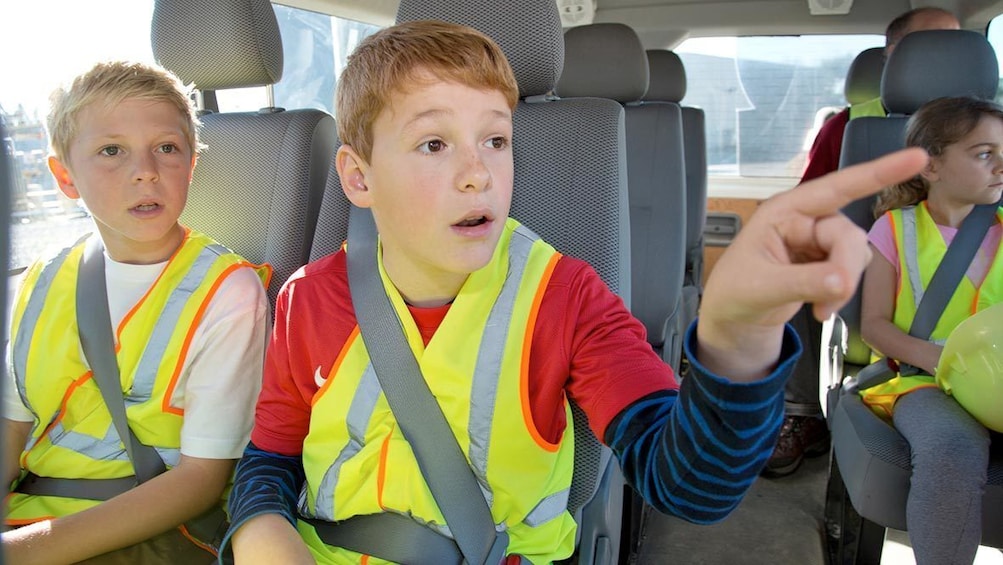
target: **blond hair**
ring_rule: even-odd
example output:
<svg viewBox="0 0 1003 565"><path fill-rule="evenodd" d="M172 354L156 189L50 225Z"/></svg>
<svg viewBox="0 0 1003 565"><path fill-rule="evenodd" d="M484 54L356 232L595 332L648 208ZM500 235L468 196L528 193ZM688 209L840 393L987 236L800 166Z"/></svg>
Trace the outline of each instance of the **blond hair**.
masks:
<svg viewBox="0 0 1003 565"><path fill-rule="evenodd" d="M477 89L496 90L502 93L513 111L518 100L518 87L510 66L502 51L490 38L470 27L438 21L415 21L386 28L364 39L350 57L338 83L336 101L336 113L339 137L343 143L353 147L366 161L371 157L373 124L395 93L406 92L409 85L426 72L437 80L454 82Z"/></svg>
<svg viewBox="0 0 1003 565"><path fill-rule="evenodd" d="M976 128L983 117L988 116L1003 120L1003 107L994 102L970 97L944 97L927 102L910 118L906 127L906 147L920 147L927 151L931 158L941 156L947 147L957 142ZM919 174L906 181L886 188L878 195L875 207L875 218L890 210L917 204L927 199L930 187L928 181Z"/></svg>
<svg viewBox="0 0 1003 565"><path fill-rule="evenodd" d="M69 87L58 87L50 96L51 109L48 115L47 124L52 152L57 158L65 160L69 157L69 148L77 134L79 112L95 103L113 105L128 99L138 99L163 102L173 105L181 115L185 132L191 151L196 154L202 147L198 131L200 124L195 107L190 96L191 88L185 86L177 76L160 66L140 62L111 61L98 63L82 74L75 77Z"/></svg>

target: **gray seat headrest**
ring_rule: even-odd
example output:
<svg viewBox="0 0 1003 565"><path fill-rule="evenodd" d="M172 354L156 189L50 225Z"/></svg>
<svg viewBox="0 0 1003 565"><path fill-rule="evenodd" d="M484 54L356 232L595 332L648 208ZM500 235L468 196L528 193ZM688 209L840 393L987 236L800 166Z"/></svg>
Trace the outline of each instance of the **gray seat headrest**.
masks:
<svg viewBox="0 0 1003 565"><path fill-rule="evenodd" d="M658 101L680 103L686 94L687 82L685 68L681 58L674 52L662 49L654 49L646 51L650 76L648 89L643 99L647 101Z"/></svg>
<svg viewBox="0 0 1003 565"><path fill-rule="evenodd" d="M508 58L518 84L521 97L541 95L552 91L560 76L564 59L564 44L557 3L552 0L471 0L460 2L453 0L401 0L396 19L397 23L420 20L439 20L467 25L480 31L496 42Z"/></svg>
<svg viewBox="0 0 1003 565"><path fill-rule="evenodd" d="M849 104L860 104L878 98L881 93L880 89L882 73L884 66L884 49L880 47L866 49L857 55L848 69L844 89L845 98Z"/></svg>
<svg viewBox="0 0 1003 565"><path fill-rule="evenodd" d="M996 55L990 44L982 34L966 30L925 30L911 33L902 38L888 59L882 76L881 95L885 108L892 114L912 114L927 101L946 96L968 96L991 100L996 94L999 73Z"/></svg>
<svg viewBox="0 0 1003 565"><path fill-rule="evenodd" d="M649 74L647 58L640 40L635 31L626 25L617 23L598 23L569 28L564 34L565 48L564 69L557 87L557 94L562 97L595 97L612 99L622 103L639 101L648 89Z"/></svg>
<svg viewBox="0 0 1003 565"><path fill-rule="evenodd" d="M194 83L196 88L202 90L217 90L268 85L280 81L283 69L283 56L281 36L273 9L268 0L219 0L211 2L196 2L189 0L157 0L152 20L151 37L154 56L160 64L176 73L186 83Z"/></svg>

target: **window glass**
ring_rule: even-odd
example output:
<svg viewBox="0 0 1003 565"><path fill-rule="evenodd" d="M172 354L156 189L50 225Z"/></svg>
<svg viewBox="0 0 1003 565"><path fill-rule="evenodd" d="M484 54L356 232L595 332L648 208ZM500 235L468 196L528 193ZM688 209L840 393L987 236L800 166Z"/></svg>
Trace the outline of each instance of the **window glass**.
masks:
<svg viewBox="0 0 1003 565"><path fill-rule="evenodd" d="M334 114L334 99L336 80L348 56L362 39L378 30L376 26L297 8L273 4L282 39L284 60L282 79L273 86L274 105L283 108L314 108ZM265 87L237 89L216 92L220 111L252 111L268 106L268 96Z"/></svg>
<svg viewBox="0 0 1003 565"><path fill-rule="evenodd" d="M881 35L785 36L695 38L687 40L675 49L685 64L688 90L682 104L704 108L706 115L709 172L713 175L738 175L752 177L801 177L808 149L825 118L845 107L844 82L847 71L855 56L864 49L883 45L885 39Z"/></svg>
<svg viewBox="0 0 1003 565"><path fill-rule="evenodd" d="M380 28L372 25L327 15L279 5L275 5L276 16L282 33L285 62L282 80L274 86L275 105L288 108L315 108L335 114L334 101L336 80L344 67L348 56L360 41Z"/></svg>
<svg viewBox="0 0 1003 565"><path fill-rule="evenodd" d="M997 88L996 99L997 102L1003 103L1003 13L990 20L987 30L987 38L989 42L995 50L1000 67L1000 72L1001 78Z"/></svg>

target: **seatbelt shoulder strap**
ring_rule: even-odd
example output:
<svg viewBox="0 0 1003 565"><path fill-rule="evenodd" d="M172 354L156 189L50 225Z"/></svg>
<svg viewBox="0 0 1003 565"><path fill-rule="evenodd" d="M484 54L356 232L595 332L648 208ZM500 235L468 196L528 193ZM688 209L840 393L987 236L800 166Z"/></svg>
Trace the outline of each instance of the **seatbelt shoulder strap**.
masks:
<svg viewBox="0 0 1003 565"><path fill-rule="evenodd" d="M407 342L401 323L385 290L379 273L376 228L370 211L353 207L349 222L347 257L349 285L356 317L374 369L388 402L405 438L411 446L422 474L457 544L467 563L496 565L504 557L507 544L507 532L496 532L491 513L481 489L438 403L435 399Z"/></svg>
<svg viewBox="0 0 1003 565"><path fill-rule="evenodd" d="M142 483L164 472L166 468L162 459L154 448L141 443L129 427L123 397L108 304L102 243L97 235L92 235L86 242L80 263L76 291L76 311L79 337L82 349L116 428L134 468L138 482Z"/></svg>

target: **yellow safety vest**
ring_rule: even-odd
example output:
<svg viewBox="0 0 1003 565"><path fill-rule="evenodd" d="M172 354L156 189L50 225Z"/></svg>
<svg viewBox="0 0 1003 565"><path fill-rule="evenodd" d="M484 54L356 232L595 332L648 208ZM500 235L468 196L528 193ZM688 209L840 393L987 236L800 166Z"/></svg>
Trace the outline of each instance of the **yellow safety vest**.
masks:
<svg viewBox="0 0 1003 565"><path fill-rule="evenodd" d="M19 461L23 470L43 477L77 479L111 479L131 476L135 473L79 345L76 315L76 288L79 265L85 244L84 240L60 252L52 261L35 263L27 272L13 310L11 354L17 389L23 403L35 416L34 424ZM272 269L267 266L254 266L204 235L187 230L185 239L146 294L125 316L115 331L118 363L129 426L141 443L155 447L168 466L176 464L180 455L180 435L184 410L171 401L194 334L205 310L222 281L237 268L254 267L266 286ZM12 493L8 498L7 524L17 525L79 512L99 503L91 500Z"/></svg>
<svg viewBox="0 0 1003 565"><path fill-rule="evenodd" d="M898 251L900 276L892 322L904 332L908 332L924 292L947 250L947 246L924 201L918 205L888 212ZM942 344L959 323L979 311L1003 301L1003 250L998 249L993 263L980 287L976 287L967 276L962 279L947 305L929 339ZM863 399L878 415L890 418L897 397L919 388L937 386L932 376L922 374L908 377L898 376L884 383L861 392ZM997 212L997 222L1003 222L1003 209Z"/></svg>
<svg viewBox="0 0 1003 565"><path fill-rule="evenodd" d="M861 117L885 117L887 114L880 97L862 103L851 105L849 109L849 120Z"/></svg>
<svg viewBox="0 0 1003 565"><path fill-rule="evenodd" d="M574 547L576 524L566 509L574 464L574 442L570 405L565 404L568 426L559 442L551 444L537 432L530 411L528 376L530 348L540 302L560 254L529 230L509 218L490 264L470 275L426 348L404 301L379 264L382 280L406 332L407 340L481 486L498 529L506 529L510 537L508 552L542 564L570 556ZM310 430L304 442L303 461L307 480L299 511L306 517L333 521L382 512L397 512L449 536L448 528L422 476L409 444L403 437L384 396L357 327L341 351L325 383L312 400ZM298 527L318 563L360 563L360 555L324 544L310 524L300 519Z"/></svg>

